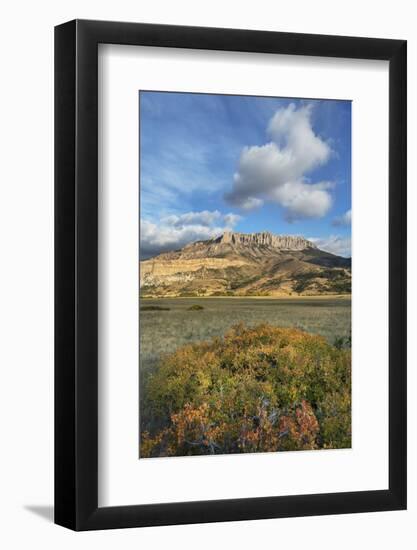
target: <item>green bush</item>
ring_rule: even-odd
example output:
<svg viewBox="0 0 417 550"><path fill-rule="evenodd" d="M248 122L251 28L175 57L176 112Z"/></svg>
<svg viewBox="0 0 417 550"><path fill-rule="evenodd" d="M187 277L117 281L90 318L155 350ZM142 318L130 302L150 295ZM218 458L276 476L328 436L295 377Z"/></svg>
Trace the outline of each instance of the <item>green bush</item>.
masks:
<svg viewBox="0 0 417 550"><path fill-rule="evenodd" d="M163 358L155 370L145 381L140 453L141 457L256 452L351 447L351 355L349 349L339 349L329 344L323 337L309 334L296 329L280 328L265 324L250 328L241 324L232 328L224 337L184 346Z"/></svg>

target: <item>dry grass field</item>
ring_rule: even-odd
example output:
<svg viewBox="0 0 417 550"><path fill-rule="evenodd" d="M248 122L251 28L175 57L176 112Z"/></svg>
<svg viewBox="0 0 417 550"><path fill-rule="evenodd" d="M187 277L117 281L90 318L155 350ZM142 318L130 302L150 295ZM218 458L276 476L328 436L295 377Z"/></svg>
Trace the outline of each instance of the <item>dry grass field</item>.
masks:
<svg viewBox="0 0 417 550"><path fill-rule="evenodd" d="M179 347L189 343L208 340L216 336L221 336L234 325L241 322L248 326L254 326L265 322L277 327L288 327L297 328L310 333L322 335L333 345L338 338L349 338L351 329L351 298L347 297L260 298L252 297L212 297L210 298L178 298L140 299L140 366L142 375L154 366L162 354L171 353ZM196 304L204 309L193 308Z"/></svg>

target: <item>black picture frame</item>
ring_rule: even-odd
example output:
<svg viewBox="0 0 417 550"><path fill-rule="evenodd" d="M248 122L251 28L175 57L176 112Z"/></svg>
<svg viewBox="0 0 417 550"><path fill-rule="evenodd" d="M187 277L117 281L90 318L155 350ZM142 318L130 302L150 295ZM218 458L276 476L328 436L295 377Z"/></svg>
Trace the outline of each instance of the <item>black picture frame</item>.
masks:
<svg viewBox="0 0 417 550"><path fill-rule="evenodd" d="M74 20L55 27L55 523L76 530L85 530L332 514L406 509L406 112L406 40L394 40L211 28L205 28L97 21ZM98 507L98 313L98 45L103 43L312 56L383 60L389 63L389 489L328 494L315 494L113 507Z"/></svg>

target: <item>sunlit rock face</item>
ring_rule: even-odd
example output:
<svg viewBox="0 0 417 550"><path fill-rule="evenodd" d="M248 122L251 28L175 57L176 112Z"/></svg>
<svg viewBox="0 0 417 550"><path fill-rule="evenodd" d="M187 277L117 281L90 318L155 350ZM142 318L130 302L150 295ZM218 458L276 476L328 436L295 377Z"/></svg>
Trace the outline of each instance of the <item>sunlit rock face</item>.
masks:
<svg viewBox="0 0 417 550"><path fill-rule="evenodd" d="M247 245L268 246L288 250L303 250L307 248L315 248L315 245L310 241L302 237L285 235L275 235L269 232L251 233L249 234L233 232L226 232L215 240L214 238L214 242Z"/></svg>

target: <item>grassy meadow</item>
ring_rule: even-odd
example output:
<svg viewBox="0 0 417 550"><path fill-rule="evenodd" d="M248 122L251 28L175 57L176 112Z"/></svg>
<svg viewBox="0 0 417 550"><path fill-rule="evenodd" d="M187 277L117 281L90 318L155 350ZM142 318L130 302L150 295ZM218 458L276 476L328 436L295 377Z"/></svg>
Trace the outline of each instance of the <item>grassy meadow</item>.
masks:
<svg viewBox="0 0 417 550"><path fill-rule="evenodd" d="M334 344L337 338L349 338L351 327L351 297L305 297L289 298L227 297L211 297L209 298L180 298L140 299L140 366L142 375L154 367L162 354L171 353L181 346L195 342L207 340L217 336L221 336L234 325L242 322L249 327L265 323L278 327L289 327L324 336L329 343ZM198 305L204 309L192 308Z"/></svg>

